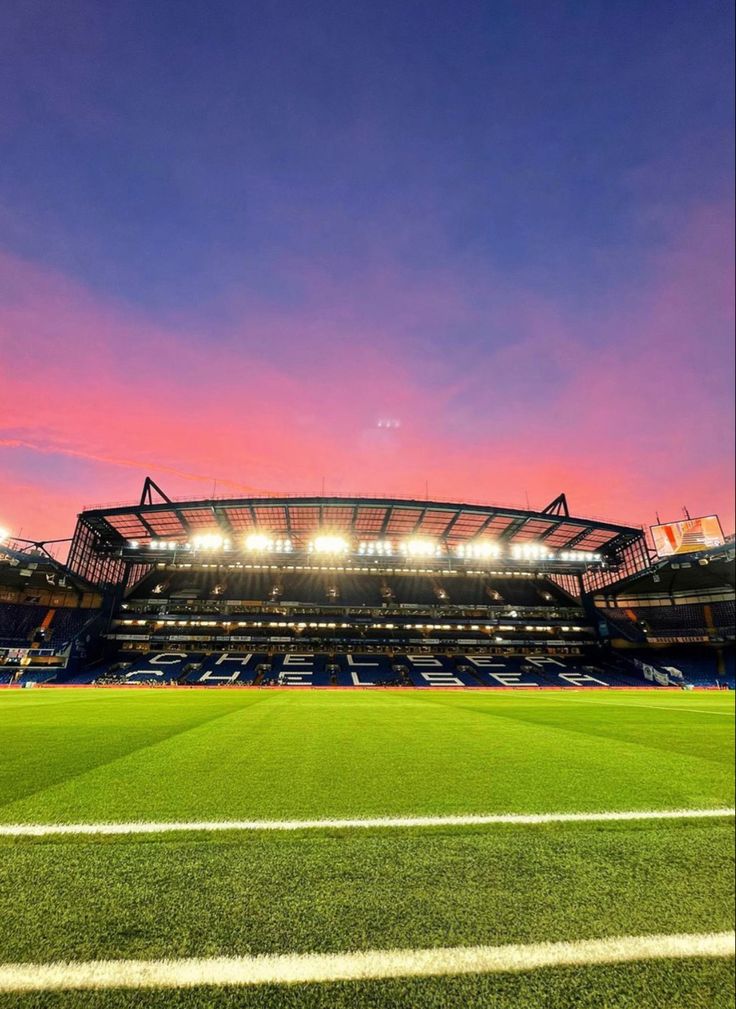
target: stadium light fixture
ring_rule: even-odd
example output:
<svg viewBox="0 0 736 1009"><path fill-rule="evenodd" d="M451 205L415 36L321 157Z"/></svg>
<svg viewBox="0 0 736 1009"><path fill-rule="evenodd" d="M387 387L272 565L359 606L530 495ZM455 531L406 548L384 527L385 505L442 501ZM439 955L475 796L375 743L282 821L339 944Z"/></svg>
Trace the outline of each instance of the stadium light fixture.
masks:
<svg viewBox="0 0 736 1009"><path fill-rule="evenodd" d="M264 534L258 533L252 533L245 537L244 543L246 550L257 552L264 552L273 550L274 542L272 538Z"/></svg>
<svg viewBox="0 0 736 1009"><path fill-rule="evenodd" d="M480 540L458 545L456 553L459 558L483 560L488 559L498 559L501 555L501 549L498 543L490 540Z"/></svg>
<svg viewBox="0 0 736 1009"><path fill-rule="evenodd" d="M211 550L228 549L230 546L230 541L218 533L205 533L194 536L190 542L193 549L206 550Z"/></svg>
<svg viewBox="0 0 736 1009"><path fill-rule="evenodd" d="M516 560L553 560L556 555L542 544L534 543L528 543L518 544L511 545L511 557Z"/></svg>
<svg viewBox="0 0 736 1009"><path fill-rule="evenodd" d="M8 530L4 528L0 527L0 543L2 543L9 538L10 534Z"/></svg>
<svg viewBox="0 0 736 1009"><path fill-rule="evenodd" d="M358 552L360 555L371 556L393 556L394 548L391 540L375 540L373 541L362 541L359 543Z"/></svg>
<svg viewBox="0 0 736 1009"><path fill-rule="evenodd" d="M603 560L603 556L598 552L590 552L574 550L561 551L558 558L562 561L585 563L598 563Z"/></svg>
<svg viewBox="0 0 736 1009"><path fill-rule="evenodd" d="M349 544L344 537L337 535L323 534L315 537L309 545L310 551L322 554L343 554L347 552L349 548Z"/></svg>
<svg viewBox="0 0 736 1009"><path fill-rule="evenodd" d="M441 546L434 540L422 538L412 538L401 543L401 552L411 557L429 557L440 556L441 552Z"/></svg>

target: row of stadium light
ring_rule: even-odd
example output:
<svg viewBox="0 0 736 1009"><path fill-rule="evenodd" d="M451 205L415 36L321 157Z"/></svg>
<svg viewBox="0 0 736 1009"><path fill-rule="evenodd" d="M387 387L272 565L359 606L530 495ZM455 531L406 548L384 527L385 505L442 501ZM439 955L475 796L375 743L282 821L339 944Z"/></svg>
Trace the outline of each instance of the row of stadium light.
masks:
<svg viewBox="0 0 736 1009"><path fill-rule="evenodd" d="M342 622L265 621L189 620L156 620L149 619L124 619L118 622L125 626L144 626L151 625L157 628L196 627L265 627L290 629L311 627L352 629L353 624ZM375 622L368 625L373 629L440 630L450 631L465 630L489 633L497 631L520 631L522 627L518 625L489 623L481 625L455 622L451 624L430 622L398 624L391 622ZM570 625L560 626L527 624L522 629L528 632L582 632L586 628Z"/></svg>
<svg viewBox="0 0 736 1009"><path fill-rule="evenodd" d="M439 558L450 552L441 541L415 537L397 543L384 539L359 542L356 553L360 556L379 557ZM511 543L509 556L515 560L538 561L585 562L592 563L602 561L602 555L597 552L566 550L556 552L539 543ZM186 543L164 540L150 540L148 549L155 551L193 550L207 552L233 549L232 540L215 533L195 535ZM290 538L274 538L264 533L251 533L243 539L243 548L250 553L291 553L295 549ZM451 553L463 560L492 560L500 558L503 553L500 543L489 540L479 540L457 545ZM308 553L336 557L353 552L352 544L345 537L335 534L324 533L316 536L307 545ZM133 540L128 543L133 548L139 548L140 542Z"/></svg>

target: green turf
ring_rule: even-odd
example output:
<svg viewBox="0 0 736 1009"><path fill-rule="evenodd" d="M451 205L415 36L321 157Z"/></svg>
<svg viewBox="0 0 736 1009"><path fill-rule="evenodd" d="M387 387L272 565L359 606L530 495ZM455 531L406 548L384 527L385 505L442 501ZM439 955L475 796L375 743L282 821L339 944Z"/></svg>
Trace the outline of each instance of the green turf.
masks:
<svg viewBox="0 0 736 1009"><path fill-rule="evenodd" d="M602 968L564 968L517 974L366 982L348 982L308 986L216 989L204 988L185 991L109 992L81 992L18 996L0 996L0 1009L184 1009L305 1009L733 1009L733 962L696 961L652 962Z"/></svg>
<svg viewBox="0 0 736 1009"><path fill-rule="evenodd" d="M185 691L139 690L3 692L0 697L0 816L2 821L68 821L314 817L391 814L628 809L733 805L733 696L721 694L629 694L551 693L517 697L510 693L390 692Z"/></svg>
<svg viewBox="0 0 736 1009"><path fill-rule="evenodd" d="M148 839L4 840L0 854L0 920L14 919L14 928L0 933L0 961L31 960L42 947L45 959L219 955L454 945L525 943L636 934L722 931L731 927L733 900L733 820L547 825L542 827L462 828L170 836ZM75 926L81 919L86 925L82 935Z"/></svg>
<svg viewBox="0 0 736 1009"><path fill-rule="evenodd" d="M0 693L0 821L149 820L653 808L733 805L733 695L575 692L525 696L439 692L142 691L56 690ZM713 820L386 830L201 834L86 838L0 839L0 961L179 956L533 942L645 933L718 931L733 928L733 818ZM550 1007L727 1007L733 1005L728 961L696 961L540 971L517 975L158 993L72 993L0 996L0 1009L134 1006L293 1007Z"/></svg>

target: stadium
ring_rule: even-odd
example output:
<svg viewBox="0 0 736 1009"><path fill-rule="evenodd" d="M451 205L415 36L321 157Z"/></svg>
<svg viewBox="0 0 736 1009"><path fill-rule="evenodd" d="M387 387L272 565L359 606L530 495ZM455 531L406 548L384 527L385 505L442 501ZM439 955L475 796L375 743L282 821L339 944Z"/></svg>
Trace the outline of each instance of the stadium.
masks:
<svg viewBox="0 0 736 1009"><path fill-rule="evenodd" d="M279 686L545 687L734 686L734 547L720 537L695 539L691 549L652 566L643 530L570 515L564 493L539 512L443 502L364 498L268 498L173 502L148 478L138 505L82 511L63 567L44 553L24 554L21 544L6 543L2 637L4 682L16 684L119 684Z"/></svg>
<svg viewBox="0 0 736 1009"><path fill-rule="evenodd" d="M0 825L0 904L8 929L0 971L0 1005L106 1006L145 1005L332 1006L728 1006L733 936L734 543L710 517L644 529L571 515L564 493L540 511L402 498L295 497L173 500L149 477L136 504L83 509L68 543L3 538L0 548L0 693L5 737Z"/></svg>

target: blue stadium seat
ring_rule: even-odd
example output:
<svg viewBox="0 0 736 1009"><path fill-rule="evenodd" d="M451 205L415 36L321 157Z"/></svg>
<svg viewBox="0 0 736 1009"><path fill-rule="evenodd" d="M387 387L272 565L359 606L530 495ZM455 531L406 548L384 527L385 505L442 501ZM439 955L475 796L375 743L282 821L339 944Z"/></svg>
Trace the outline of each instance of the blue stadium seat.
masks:
<svg viewBox="0 0 736 1009"><path fill-rule="evenodd" d="M435 687L470 687L479 685L474 677L465 672L458 670L451 657L445 655L423 654L407 654L396 655L396 664L405 667L412 685L422 688Z"/></svg>
<svg viewBox="0 0 736 1009"><path fill-rule="evenodd" d="M198 684L208 686L216 686L241 684L252 684L256 676L259 666L267 662L268 658L265 653L254 653L224 652L207 656L196 669L186 675L184 682L190 685Z"/></svg>
<svg viewBox="0 0 736 1009"><path fill-rule="evenodd" d="M401 685L400 677L393 668L391 659L388 655L381 653L349 653L336 656L335 661L339 669L337 676L337 684L341 686L380 686Z"/></svg>
<svg viewBox="0 0 736 1009"><path fill-rule="evenodd" d="M331 676L327 669L328 657L325 653L287 653L272 656L270 681L276 685L285 686L331 686Z"/></svg>
<svg viewBox="0 0 736 1009"><path fill-rule="evenodd" d="M197 660L198 656L189 653L169 651L167 652L153 652L132 665L125 674L125 683L170 683L179 679L187 665Z"/></svg>

